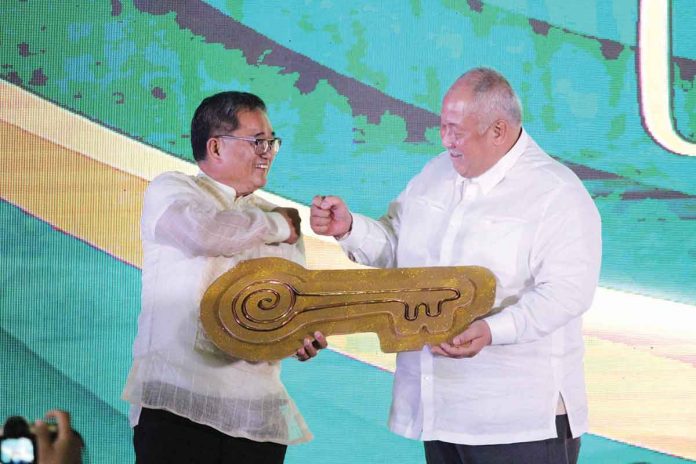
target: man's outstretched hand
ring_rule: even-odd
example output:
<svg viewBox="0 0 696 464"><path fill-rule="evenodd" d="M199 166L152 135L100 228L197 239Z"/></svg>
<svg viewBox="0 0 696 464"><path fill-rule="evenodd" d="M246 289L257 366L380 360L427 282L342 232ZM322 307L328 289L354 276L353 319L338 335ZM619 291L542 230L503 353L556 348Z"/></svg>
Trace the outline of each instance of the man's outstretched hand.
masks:
<svg viewBox="0 0 696 464"><path fill-rule="evenodd" d="M297 242L301 234L301 230L300 225L301 221L298 210L294 208L284 207L278 207L273 209L273 211L283 215L287 222L290 228L290 236L283 243L293 244Z"/></svg>
<svg viewBox="0 0 696 464"><path fill-rule="evenodd" d="M336 238L340 238L351 230L353 218L346 205L341 198L333 196L314 196L310 211L310 225L313 231L320 235L332 236Z"/></svg>
<svg viewBox="0 0 696 464"><path fill-rule="evenodd" d="M302 347L296 351L295 356L299 361L306 361L314 357L318 354L319 350L326 348L329 345L325 337L322 333L318 331L314 333L314 337L307 337L304 339L304 343Z"/></svg>
<svg viewBox="0 0 696 464"><path fill-rule="evenodd" d="M430 347L431 352L438 355L454 358L469 358L476 355L486 346L491 344L492 338L489 326L484 320L476 320L465 331L454 337L451 343L444 342L439 345L434 345Z"/></svg>

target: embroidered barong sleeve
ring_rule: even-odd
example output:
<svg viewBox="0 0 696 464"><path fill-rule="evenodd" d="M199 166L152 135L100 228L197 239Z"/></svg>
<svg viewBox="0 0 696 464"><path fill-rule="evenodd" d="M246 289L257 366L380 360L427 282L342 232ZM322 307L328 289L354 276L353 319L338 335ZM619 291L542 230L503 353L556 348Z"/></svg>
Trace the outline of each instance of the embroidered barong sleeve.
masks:
<svg viewBox="0 0 696 464"><path fill-rule="evenodd" d="M176 189L159 189L166 191L171 190L170 194L146 195L144 205L145 212L142 227L143 238L179 249L191 256L232 256L255 245L284 242L290 235L289 225L281 214L255 207L249 208L230 207L222 210L192 189L188 189L180 182L176 182ZM165 178L162 182L174 182Z"/></svg>
<svg viewBox="0 0 696 464"><path fill-rule="evenodd" d="M256 210L241 211L237 210L216 211L188 201L177 200L160 216L154 228L153 241L170 245L187 252L193 256L231 256L255 245L283 242L289 235L289 226L283 216L279 213Z"/></svg>

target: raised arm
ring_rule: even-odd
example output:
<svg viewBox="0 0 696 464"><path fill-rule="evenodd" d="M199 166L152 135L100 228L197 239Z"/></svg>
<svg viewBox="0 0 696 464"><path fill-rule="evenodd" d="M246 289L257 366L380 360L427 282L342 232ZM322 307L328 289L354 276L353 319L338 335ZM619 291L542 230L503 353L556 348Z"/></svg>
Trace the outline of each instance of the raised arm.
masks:
<svg viewBox="0 0 696 464"><path fill-rule="evenodd" d="M157 242L175 247L193 256L231 256L253 246L264 244L280 243L291 240L290 226L284 215L278 212L265 212L257 209L244 211L236 210L227 210L219 211L206 209L199 204L177 200L159 218L155 224L152 239ZM293 239L297 240L296 232Z"/></svg>
<svg viewBox="0 0 696 464"><path fill-rule="evenodd" d="M348 256L352 261L370 266L387 268L396 266L396 248L398 241L398 227L401 208L401 203L398 198L390 205L389 212L378 221L359 214L351 213L340 197L324 196L316 196L312 203L310 224L316 234L332 236L337 239Z"/></svg>
<svg viewBox="0 0 696 464"><path fill-rule="evenodd" d="M189 184L186 179L172 175L156 179L147 190L145 197L141 230L143 239L177 248L191 256L230 256L257 245L297 241L299 234L299 215L285 208L268 211L257 207L220 209Z"/></svg>
<svg viewBox="0 0 696 464"><path fill-rule="evenodd" d="M346 235L352 228L353 218L351 213L342 199L335 196L315 196L312 201L310 213L310 224L314 232L320 235L332 236L339 239Z"/></svg>

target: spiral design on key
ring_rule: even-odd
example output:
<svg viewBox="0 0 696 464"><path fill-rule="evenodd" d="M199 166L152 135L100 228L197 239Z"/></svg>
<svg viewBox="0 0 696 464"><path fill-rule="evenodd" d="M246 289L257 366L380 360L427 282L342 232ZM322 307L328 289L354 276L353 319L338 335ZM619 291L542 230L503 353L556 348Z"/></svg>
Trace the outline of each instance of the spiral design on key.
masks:
<svg viewBox="0 0 696 464"><path fill-rule="evenodd" d="M294 287L286 283L275 280L262 280L250 284L245 287L237 294L232 302L232 312L236 322L243 328L253 331L272 331L287 325L299 312L295 305L297 300L298 292Z"/></svg>

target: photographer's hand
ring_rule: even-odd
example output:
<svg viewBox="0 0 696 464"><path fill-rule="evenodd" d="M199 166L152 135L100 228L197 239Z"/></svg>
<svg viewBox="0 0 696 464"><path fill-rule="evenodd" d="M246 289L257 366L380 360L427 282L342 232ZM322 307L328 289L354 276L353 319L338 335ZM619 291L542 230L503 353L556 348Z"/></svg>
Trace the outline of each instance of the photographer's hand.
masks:
<svg viewBox="0 0 696 464"><path fill-rule="evenodd" d="M45 464L81 464L82 439L71 429L69 413L61 410L51 410L46 413L46 418L54 418L57 423L57 436L55 440L51 440L49 429L47 424L41 420L37 420L34 425L35 427L34 432L36 436L38 452L38 462Z"/></svg>

